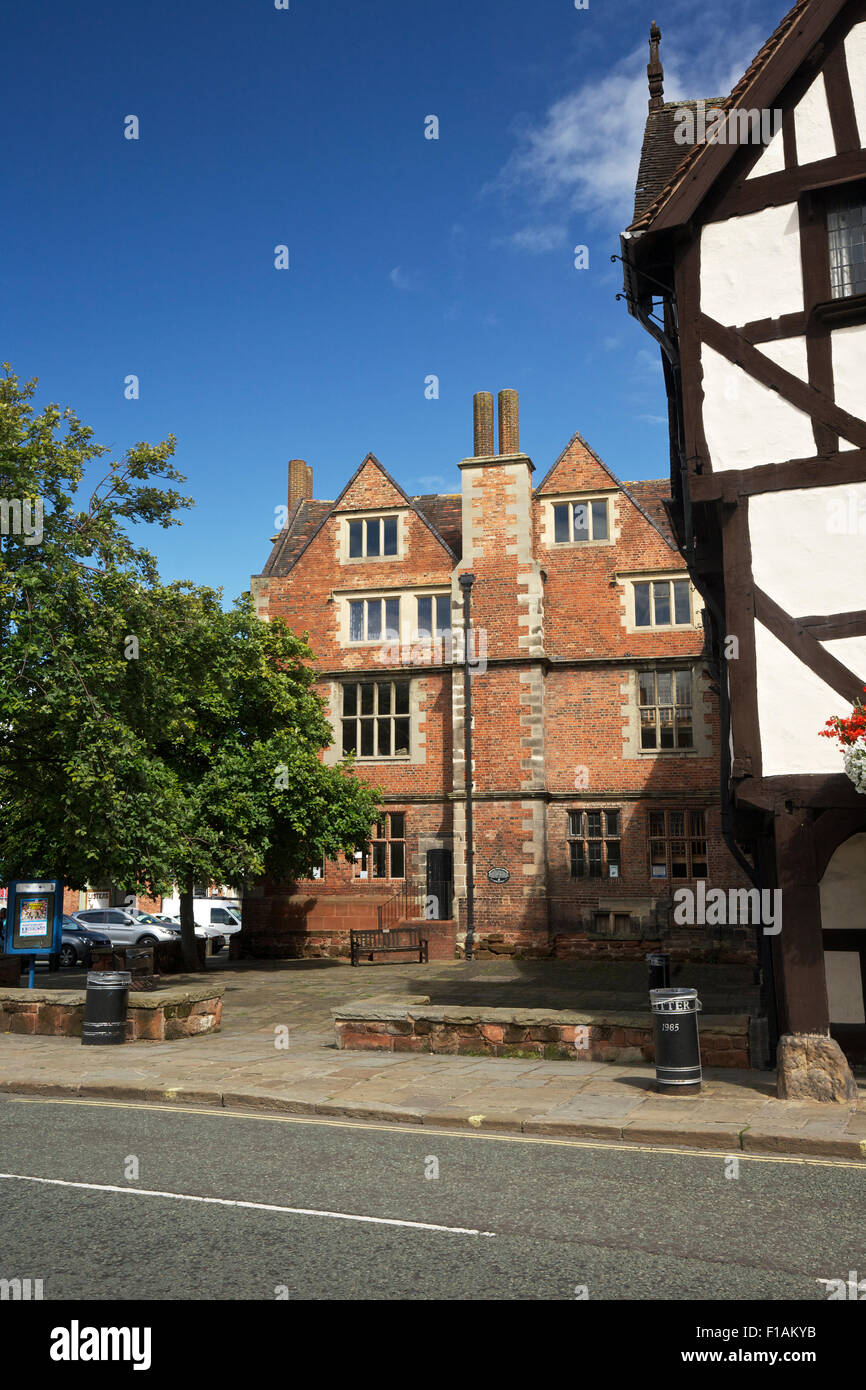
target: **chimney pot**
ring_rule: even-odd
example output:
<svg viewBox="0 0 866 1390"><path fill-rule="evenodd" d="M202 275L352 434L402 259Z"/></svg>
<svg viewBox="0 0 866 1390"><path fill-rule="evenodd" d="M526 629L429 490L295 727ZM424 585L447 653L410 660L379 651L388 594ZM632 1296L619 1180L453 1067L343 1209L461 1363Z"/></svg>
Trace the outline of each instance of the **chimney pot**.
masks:
<svg viewBox="0 0 866 1390"><path fill-rule="evenodd" d="M499 455L517 454L520 452L519 435L518 392L512 388L499 391L498 400L499 428Z"/></svg>
<svg viewBox="0 0 866 1390"><path fill-rule="evenodd" d="M474 446L474 457L485 457L494 455L494 404L492 392L480 392L475 394L473 400Z"/></svg>

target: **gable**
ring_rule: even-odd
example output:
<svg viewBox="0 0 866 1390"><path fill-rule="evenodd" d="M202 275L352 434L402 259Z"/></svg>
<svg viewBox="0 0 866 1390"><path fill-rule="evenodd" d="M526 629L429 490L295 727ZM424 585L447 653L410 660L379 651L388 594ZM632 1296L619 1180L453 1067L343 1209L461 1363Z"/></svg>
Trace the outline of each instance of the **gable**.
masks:
<svg viewBox="0 0 866 1390"><path fill-rule="evenodd" d="M374 455L369 453L334 505L334 512L360 511L383 508L405 507L410 504L406 495L390 477Z"/></svg>
<svg viewBox="0 0 866 1390"><path fill-rule="evenodd" d="M825 148L831 123L822 106L826 106L828 91L835 106L839 84L837 75L826 84L822 73L806 66L833 25L833 45L858 16L849 0L797 0L765 44L721 107L725 112L778 109L781 95L796 76L808 72L807 91L799 123L802 140L812 162L832 155L836 150ZM754 148L733 141L693 144L655 200L636 217L629 230L634 234L678 226L688 221L735 157L746 153L750 164L755 163ZM756 161L768 160L764 167L769 174L775 161L778 165L779 144L768 159L766 147ZM654 119L652 112L646 126L648 135ZM847 51L838 43L843 56Z"/></svg>
<svg viewBox="0 0 866 1390"><path fill-rule="evenodd" d="M605 490L620 486L619 482L579 433L575 433L547 474L535 490L536 495L555 493L565 493L598 489Z"/></svg>
<svg viewBox="0 0 866 1390"><path fill-rule="evenodd" d="M670 549L677 550L663 501L671 495L667 482L659 480L647 480L634 484L623 484L578 432L576 432L533 494L535 499L578 492L605 491L615 488L656 532Z"/></svg>

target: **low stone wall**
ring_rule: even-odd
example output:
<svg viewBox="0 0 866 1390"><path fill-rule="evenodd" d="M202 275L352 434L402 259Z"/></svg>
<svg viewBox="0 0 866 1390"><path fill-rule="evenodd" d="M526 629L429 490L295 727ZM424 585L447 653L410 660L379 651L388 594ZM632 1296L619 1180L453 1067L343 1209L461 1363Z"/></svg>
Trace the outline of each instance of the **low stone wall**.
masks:
<svg viewBox="0 0 866 1390"><path fill-rule="evenodd" d="M130 996L127 1020L126 1042L172 1040L215 1031L220 1027L224 986L208 983L200 986L170 988ZM85 992L80 990L16 990L0 992L0 1032L81 1038L85 1006Z"/></svg>
<svg viewBox="0 0 866 1390"><path fill-rule="evenodd" d="M360 898L338 897L306 900L312 904L306 915L295 918L287 915L279 922L279 929L265 931L253 921L248 922L245 908L243 929L229 938L230 959L263 958L304 959L330 958L348 960L350 956L350 930L378 930L378 899L365 902ZM430 960L455 960L457 953L455 921L413 919L393 925L419 929L429 942L428 953ZM394 963L417 961L417 951L377 957Z"/></svg>
<svg viewBox="0 0 866 1390"><path fill-rule="evenodd" d="M552 1060L585 1060L616 1063L651 1063L655 1060L650 1012L565 1011L559 1010L494 1008L474 1009L444 1005L434 1006L425 998L394 1003L367 1001L332 1011L338 1048L542 1058ZM749 1015L702 1015L699 1023L702 1064L708 1067L749 1068Z"/></svg>

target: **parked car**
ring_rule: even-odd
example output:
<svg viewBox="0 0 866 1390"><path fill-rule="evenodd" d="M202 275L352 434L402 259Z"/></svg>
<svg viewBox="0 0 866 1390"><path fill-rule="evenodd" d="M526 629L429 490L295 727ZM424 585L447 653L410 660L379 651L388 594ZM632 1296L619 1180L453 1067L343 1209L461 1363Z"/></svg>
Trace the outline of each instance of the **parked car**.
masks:
<svg viewBox="0 0 866 1390"><path fill-rule="evenodd" d="M196 924L195 931L196 936L200 939L210 940L214 951L220 950L225 943L224 933L218 927ZM173 918L167 922L161 921L160 916L132 909L132 914L138 921L147 925L156 924L166 926L179 935L181 929L181 924L179 918Z"/></svg>
<svg viewBox="0 0 866 1390"><path fill-rule="evenodd" d="M123 908L97 908L83 910L72 915L75 921L86 928L94 928L105 934L113 945L131 945L144 946L177 940L177 931L158 922L149 914L139 914Z"/></svg>
<svg viewBox="0 0 866 1390"><path fill-rule="evenodd" d="M204 898L193 898L193 913L197 927L215 928L225 936L233 935L241 929L241 912L236 900ZM173 897L169 901L173 910L173 920L179 925L179 907L177 898Z"/></svg>
<svg viewBox="0 0 866 1390"><path fill-rule="evenodd" d="M62 942L59 956L61 966L68 967L82 966L87 969L91 963L91 952L98 947L108 948L112 945L109 937L102 932L83 926L72 917L64 914L62 918Z"/></svg>

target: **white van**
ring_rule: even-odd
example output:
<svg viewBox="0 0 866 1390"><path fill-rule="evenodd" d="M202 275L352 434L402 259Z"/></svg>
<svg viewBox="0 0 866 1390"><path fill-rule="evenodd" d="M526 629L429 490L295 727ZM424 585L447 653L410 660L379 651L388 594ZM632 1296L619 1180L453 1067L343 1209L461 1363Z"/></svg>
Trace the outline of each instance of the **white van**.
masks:
<svg viewBox="0 0 866 1390"><path fill-rule="evenodd" d="M214 928L227 937L239 931L241 927L240 907L235 899L194 898L193 903L194 920L197 927ZM179 920L180 910L180 901L177 895L163 899L163 912Z"/></svg>

